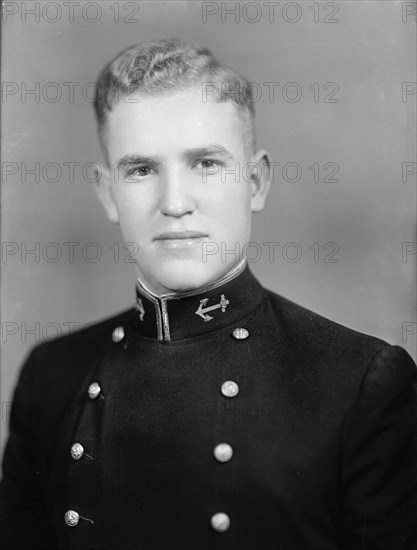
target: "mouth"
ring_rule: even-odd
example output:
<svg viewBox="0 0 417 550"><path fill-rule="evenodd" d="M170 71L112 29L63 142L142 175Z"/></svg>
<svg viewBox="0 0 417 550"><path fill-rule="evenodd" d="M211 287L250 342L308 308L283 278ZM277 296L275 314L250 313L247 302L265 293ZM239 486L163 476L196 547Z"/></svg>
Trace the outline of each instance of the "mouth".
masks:
<svg viewBox="0 0 417 550"><path fill-rule="evenodd" d="M190 230L185 231L172 231L163 233L157 236L154 240L166 248L174 250L182 250L186 249L191 248L205 241L209 237L206 233Z"/></svg>

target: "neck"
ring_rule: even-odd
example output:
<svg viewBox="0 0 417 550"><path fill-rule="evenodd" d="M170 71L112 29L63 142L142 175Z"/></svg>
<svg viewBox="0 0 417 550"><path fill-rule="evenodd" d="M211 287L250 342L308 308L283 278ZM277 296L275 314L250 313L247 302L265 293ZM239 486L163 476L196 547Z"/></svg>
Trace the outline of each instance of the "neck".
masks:
<svg viewBox="0 0 417 550"><path fill-rule="evenodd" d="M226 283L231 280L243 271L247 264L245 257L239 263L234 266L223 276L215 281L201 287L188 291L156 292L150 288L148 284L144 282L144 279L138 276L137 279L138 288L143 291L144 294L152 297L161 299L164 298L170 299L171 298L178 298L196 295L201 293L218 287Z"/></svg>

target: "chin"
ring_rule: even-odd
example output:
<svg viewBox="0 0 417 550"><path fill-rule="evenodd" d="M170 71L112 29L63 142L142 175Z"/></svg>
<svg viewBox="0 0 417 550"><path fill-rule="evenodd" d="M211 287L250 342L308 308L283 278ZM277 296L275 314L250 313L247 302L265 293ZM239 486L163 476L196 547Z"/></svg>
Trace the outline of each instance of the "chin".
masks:
<svg viewBox="0 0 417 550"><path fill-rule="evenodd" d="M181 262L171 262L167 265L163 266L158 272L158 282L169 291L174 292L186 292L196 290L209 284L221 277L223 273L218 273L214 266L207 263L200 263L183 261Z"/></svg>

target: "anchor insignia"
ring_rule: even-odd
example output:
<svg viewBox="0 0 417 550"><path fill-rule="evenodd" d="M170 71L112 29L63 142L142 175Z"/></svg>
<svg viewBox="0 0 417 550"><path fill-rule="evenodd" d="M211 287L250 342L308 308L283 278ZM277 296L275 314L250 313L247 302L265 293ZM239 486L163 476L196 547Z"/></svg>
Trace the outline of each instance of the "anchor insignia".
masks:
<svg viewBox="0 0 417 550"><path fill-rule="evenodd" d="M214 318L206 313L214 310L221 308L221 312L225 312L227 306L229 303L229 299L228 301L222 293L221 298L219 303L205 308L204 307L210 299L207 298L200 300L200 304L195 314L199 315L205 322L209 321Z"/></svg>

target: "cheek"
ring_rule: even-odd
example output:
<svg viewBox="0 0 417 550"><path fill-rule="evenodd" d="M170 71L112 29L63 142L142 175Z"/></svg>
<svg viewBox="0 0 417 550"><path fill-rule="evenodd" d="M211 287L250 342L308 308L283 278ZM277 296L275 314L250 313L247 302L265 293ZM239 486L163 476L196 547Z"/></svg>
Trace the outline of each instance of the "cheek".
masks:
<svg viewBox="0 0 417 550"><path fill-rule="evenodd" d="M116 196L116 202L119 214L120 224L123 233L125 237L130 236L137 236L137 233L144 234L149 226L149 217L146 212L146 208L144 202L139 200L135 197L125 194Z"/></svg>
<svg viewBox="0 0 417 550"><path fill-rule="evenodd" d="M241 211L250 208L251 190L251 182L245 179L239 171L233 172L234 168L228 168L214 176L212 181L208 181L208 185L205 190L207 200L216 201L221 204L225 204ZM228 169L231 173L224 172Z"/></svg>
<svg viewBox="0 0 417 550"><path fill-rule="evenodd" d="M245 192L242 196L242 188L239 195L236 191L228 196L224 196L212 206L212 210L213 214L211 220L217 220L217 224L219 228L221 227L224 235L227 235L234 240L238 240L246 238L250 229L251 215L251 209L250 194Z"/></svg>

